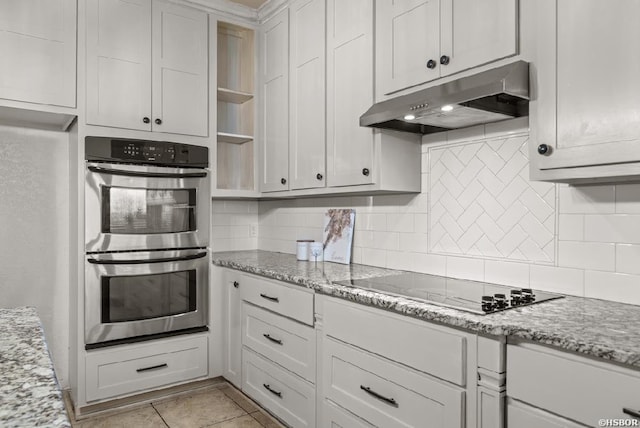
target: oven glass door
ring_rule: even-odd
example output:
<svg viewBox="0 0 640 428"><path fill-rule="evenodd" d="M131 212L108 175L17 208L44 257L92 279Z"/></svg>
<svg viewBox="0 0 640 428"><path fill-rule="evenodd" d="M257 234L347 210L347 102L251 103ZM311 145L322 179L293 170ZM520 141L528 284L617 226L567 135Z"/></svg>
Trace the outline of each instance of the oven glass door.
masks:
<svg viewBox="0 0 640 428"><path fill-rule="evenodd" d="M87 252L94 252L206 247L209 242L209 217L210 213L209 186L209 178L206 170L127 165L114 165L90 163L87 165L85 194L86 220L85 248Z"/></svg>
<svg viewBox="0 0 640 428"><path fill-rule="evenodd" d="M88 255L86 261L85 318L85 344L92 344L176 331L191 328L206 326L206 312L208 272L208 254L206 250L182 250L178 251L161 251Z"/></svg>

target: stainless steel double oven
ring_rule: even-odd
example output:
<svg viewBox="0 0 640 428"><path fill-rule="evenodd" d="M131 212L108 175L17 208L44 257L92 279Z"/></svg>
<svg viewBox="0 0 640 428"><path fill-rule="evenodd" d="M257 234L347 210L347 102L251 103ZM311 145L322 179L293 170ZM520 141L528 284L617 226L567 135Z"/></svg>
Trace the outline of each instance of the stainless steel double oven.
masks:
<svg viewBox="0 0 640 428"><path fill-rule="evenodd" d="M121 343L203 330L207 328L207 304L209 268L210 179L208 169L208 148L178 143L95 137L87 137L85 141L85 342L87 349Z"/></svg>

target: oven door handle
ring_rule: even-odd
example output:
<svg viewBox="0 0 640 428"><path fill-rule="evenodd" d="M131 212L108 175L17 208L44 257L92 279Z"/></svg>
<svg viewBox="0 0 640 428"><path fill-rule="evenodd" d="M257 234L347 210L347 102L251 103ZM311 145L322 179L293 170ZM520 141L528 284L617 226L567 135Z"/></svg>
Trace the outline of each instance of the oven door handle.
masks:
<svg viewBox="0 0 640 428"><path fill-rule="evenodd" d="M100 260L93 258L88 258L87 261L92 264L116 265L133 264L150 264L157 263L174 262L191 260L201 258L206 256L208 252L200 252L195 254L177 257L150 259L116 260Z"/></svg>
<svg viewBox="0 0 640 428"><path fill-rule="evenodd" d="M114 175L135 177L156 178L202 178L207 176L207 172L181 173L166 173L150 172L132 171L92 166L87 166L88 170L92 172Z"/></svg>

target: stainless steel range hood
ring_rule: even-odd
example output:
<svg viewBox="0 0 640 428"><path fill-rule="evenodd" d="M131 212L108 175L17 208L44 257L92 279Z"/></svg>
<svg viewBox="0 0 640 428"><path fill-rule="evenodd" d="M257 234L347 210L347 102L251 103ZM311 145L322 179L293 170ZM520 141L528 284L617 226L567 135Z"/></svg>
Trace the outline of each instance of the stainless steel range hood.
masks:
<svg viewBox="0 0 640 428"><path fill-rule="evenodd" d="M427 134L504 120L528 115L529 85L529 63L522 61L518 61L513 63L465 77L375 104L360 117L360 125L377 128L390 129L421 134Z"/></svg>

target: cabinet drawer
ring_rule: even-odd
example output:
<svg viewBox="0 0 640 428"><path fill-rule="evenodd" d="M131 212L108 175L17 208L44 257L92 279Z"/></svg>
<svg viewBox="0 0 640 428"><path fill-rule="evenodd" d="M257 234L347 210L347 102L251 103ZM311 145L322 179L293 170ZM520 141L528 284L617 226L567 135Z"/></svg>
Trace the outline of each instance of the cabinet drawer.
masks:
<svg viewBox="0 0 640 428"><path fill-rule="evenodd" d="M382 311L333 299L326 299L324 306L324 328L325 334L425 372L462 386L466 383L465 375L466 355L466 340L464 333L414 320L407 317L393 316Z"/></svg>
<svg viewBox="0 0 640 428"><path fill-rule="evenodd" d="M365 421L348 412L329 400L324 400L324 423L323 428L372 428L374 427Z"/></svg>
<svg viewBox="0 0 640 428"><path fill-rule="evenodd" d="M169 339L141 345L135 345L88 352L86 359L86 391L87 401L109 398L143 391L148 389L186 381L207 375L207 336L202 336L177 339Z"/></svg>
<svg viewBox="0 0 640 428"><path fill-rule="evenodd" d="M544 411L510 399L507 405L507 426L519 428L583 428L584 426Z"/></svg>
<svg viewBox="0 0 640 428"><path fill-rule="evenodd" d="M316 343L315 332L313 328L272 313L244 302L242 306L242 313L243 323L242 330L243 344L289 370L314 383L316 376Z"/></svg>
<svg viewBox="0 0 640 428"><path fill-rule="evenodd" d="M507 395L535 406L590 426L597 426L599 419L631 418L622 412L623 408L640 409L640 371L633 370L572 354L532 344L507 345Z"/></svg>
<svg viewBox="0 0 640 428"><path fill-rule="evenodd" d="M241 298L246 301L280 314L294 319L309 325L314 325L314 320L313 293L308 291L287 286L280 283L248 275L242 275L239 286L241 294Z"/></svg>
<svg viewBox="0 0 640 428"><path fill-rule="evenodd" d="M255 353L245 348L243 352L243 392L250 396L268 410L288 424L293 427L315 427L315 388L310 384L286 371Z"/></svg>
<svg viewBox="0 0 640 428"><path fill-rule="evenodd" d="M324 343L323 369L324 383L324 396L374 425L382 427L461 428L463 423L464 391L445 382L430 378L411 370L378 357L327 338Z"/></svg>

